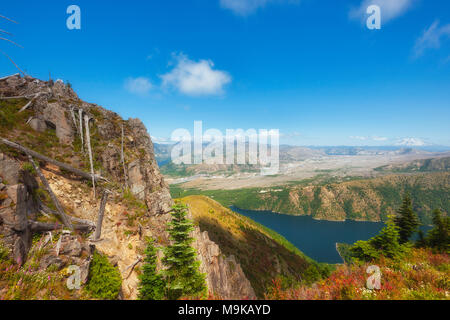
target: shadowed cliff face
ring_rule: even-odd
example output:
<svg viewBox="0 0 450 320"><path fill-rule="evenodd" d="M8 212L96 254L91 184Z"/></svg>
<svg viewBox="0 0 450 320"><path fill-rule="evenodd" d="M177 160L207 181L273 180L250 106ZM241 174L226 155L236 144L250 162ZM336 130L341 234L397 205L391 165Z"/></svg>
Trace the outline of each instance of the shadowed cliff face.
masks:
<svg viewBox="0 0 450 320"><path fill-rule="evenodd" d="M138 267L131 271L127 269L144 251L146 246L145 237L157 238L157 246L163 247L169 244L166 226L171 217L169 212L173 203L168 186L161 175L154 155L153 144L145 126L139 119L123 120L119 115L100 106L82 101L71 88L60 81L43 81L29 77L13 76L0 80L0 97L18 97L14 99L0 99L0 136L54 159L90 173L90 166L85 135L81 138L80 129L85 127L84 114L90 118L89 127L93 157L94 171L108 180L97 185L97 198L93 197L92 189L89 182L81 181L79 177L53 166L41 162L43 172L68 215L94 222L100 205L100 195L105 188L111 190L112 194L106 208L101 241L92 243L81 238L77 239L83 248L90 244L109 257L121 272L123 277L122 296L129 299L137 298ZM27 226L27 219L43 219L33 198L38 186L34 178L26 179L20 177L25 172L22 168L28 160L23 154L0 143L0 172L2 193L4 197L0 200L0 205L8 207L0 209L0 235L16 260L25 260L31 247L33 234ZM254 298L253 290L250 285L244 288L242 284L249 283L242 272L235 272L229 266L232 258L223 257L218 246L196 228L193 234L196 239L194 245L198 252L202 271L208 274L208 286L211 293L218 293L222 299ZM82 264L86 267L90 257L90 250ZM51 256L46 260L53 261L57 257ZM123 142L124 161L121 154ZM124 192L126 185L131 192ZM56 264L61 268L66 264ZM26 109L18 111L27 105ZM43 263L44 269L48 263Z"/></svg>

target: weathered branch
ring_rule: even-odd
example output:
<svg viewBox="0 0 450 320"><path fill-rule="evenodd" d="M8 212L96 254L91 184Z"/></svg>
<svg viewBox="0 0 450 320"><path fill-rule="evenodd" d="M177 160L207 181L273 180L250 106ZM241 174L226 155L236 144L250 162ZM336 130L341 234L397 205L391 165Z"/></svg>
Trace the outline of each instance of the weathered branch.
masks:
<svg viewBox="0 0 450 320"><path fill-rule="evenodd" d="M108 180L98 175L92 176L92 175L81 170L75 168L67 164L57 161L46 156L40 154L32 150L10 141L1 137L0 138L0 142L1 142L8 146L40 160L47 162L64 169L86 179L95 179L95 181L103 180L104 182Z"/></svg>
<svg viewBox="0 0 450 320"><path fill-rule="evenodd" d="M123 272L123 274L127 272L130 268L131 269L127 277L124 278L125 280L129 278L131 275L133 271L137 264L138 264L142 261L142 257L139 256L137 260L132 264L126 268Z"/></svg>
<svg viewBox="0 0 450 320"><path fill-rule="evenodd" d="M73 226L67 215L65 213L63 209L61 204L56 196L53 192L47 180L39 168L34 161L31 155L28 155L29 160L33 166L38 175L40 179L50 196L54 204L57 209L58 214L61 218L65 226L71 230L73 230Z"/></svg>
<svg viewBox="0 0 450 320"><path fill-rule="evenodd" d="M5 52L1 51L0 52L1 53L7 57L10 61L16 68L20 73L26 76L26 73L22 71L19 67L14 61L11 57L8 56Z"/></svg>
<svg viewBox="0 0 450 320"><path fill-rule="evenodd" d="M111 192L109 190L105 190L103 193L101 201L100 209L99 210L97 222L95 235L94 240L99 240L101 235L103 219L107 201L108 197Z"/></svg>
<svg viewBox="0 0 450 320"><path fill-rule="evenodd" d="M37 93L24 107L20 109L18 113L20 113L24 111L39 97L41 93Z"/></svg>

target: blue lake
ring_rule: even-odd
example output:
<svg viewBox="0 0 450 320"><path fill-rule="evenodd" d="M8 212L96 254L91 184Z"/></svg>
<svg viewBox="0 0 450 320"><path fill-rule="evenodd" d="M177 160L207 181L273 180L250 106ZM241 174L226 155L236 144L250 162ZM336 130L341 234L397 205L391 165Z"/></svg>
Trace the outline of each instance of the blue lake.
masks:
<svg viewBox="0 0 450 320"><path fill-rule="evenodd" d="M336 250L336 243L347 243L351 244L359 240L367 240L376 235L386 224L378 222L365 222L349 221L341 222L321 221L315 220L309 216L294 216L278 214L268 211L259 211L243 210L235 207L231 207L232 210L250 218L255 221L279 233L304 253L308 256L319 262L334 263L342 263L342 260Z"/></svg>

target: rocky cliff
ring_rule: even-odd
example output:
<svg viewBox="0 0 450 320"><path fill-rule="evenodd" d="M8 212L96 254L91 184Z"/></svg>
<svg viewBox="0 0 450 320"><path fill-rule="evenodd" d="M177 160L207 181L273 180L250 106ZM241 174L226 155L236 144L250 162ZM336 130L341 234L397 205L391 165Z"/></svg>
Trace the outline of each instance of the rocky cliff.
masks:
<svg viewBox="0 0 450 320"><path fill-rule="evenodd" d="M151 139L143 123L138 119L123 120L119 115L100 106L82 101L70 87L61 81L43 81L29 77L22 78L18 75L0 79L0 136L56 160L87 172L91 171L85 136L80 134L88 122L95 174L104 177L106 181L97 183L95 197L91 181L85 181L72 173L51 164L41 161L40 166L52 189L72 221L95 222L100 205L100 197L104 190L112 191L106 207L101 241L66 232L59 236L60 241L53 243L52 238L41 237L39 248L47 247L46 255L40 255L41 269L49 267L62 269L72 263L82 266L83 281L87 281L86 271L94 249L108 256L122 273L122 298L134 299L137 295L139 266L146 244L146 237L157 239L157 246L162 247L169 245L166 224L171 218L169 212L173 203L167 185L159 171L155 158ZM20 152L0 143L0 193L0 241L8 248L16 263L22 264L35 247L36 223L59 223L47 213L51 204L42 187L37 181L26 156ZM210 293L223 299L255 298L253 290L234 257L223 257L220 248L196 227L194 236L202 271L207 274L207 282Z"/></svg>

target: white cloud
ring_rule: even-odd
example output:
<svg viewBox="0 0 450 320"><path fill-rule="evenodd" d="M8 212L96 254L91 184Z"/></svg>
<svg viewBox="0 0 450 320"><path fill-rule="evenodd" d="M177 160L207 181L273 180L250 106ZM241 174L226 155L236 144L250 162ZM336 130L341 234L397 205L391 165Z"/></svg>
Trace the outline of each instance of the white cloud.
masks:
<svg viewBox="0 0 450 320"><path fill-rule="evenodd" d="M223 8L228 9L232 11L236 14L239 15L246 16L254 12L259 8L263 7L269 2L273 0L220 0L220 3Z"/></svg>
<svg viewBox="0 0 450 320"><path fill-rule="evenodd" d="M417 58L423 55L426 50L431 49L440 49L442 41L446 39L450 39L450 24L445 25L443 26L439 26L439 21L435 21L430 27L425 30L421 36L416 42L414 48L414 57Z"/></svg>
<svg viewBox="0 0 450 320"><path fill-rule="evenodd" d="M378 5L381 10L381 19L382 23L387 22L404 14L411 6L414 0L363 0L360 6L351 10L349 15L353 19L365 19L366 13L367 8L371 5Z"/></svg>
<svg viewBox="0 0 450 320"><path fill-rule="evenodd" d="M131 77L125 80L125 89L131 93L140 95L144 95L148 93L152 88L153 86L148 78L143 77L131 78Z"/></svg>
<svg viewBox="0 0 450 320"><path fill-rule="evenodd" d="M386 137L381 137L376 136L372 137L372 140L377 141L386 141L389 139Z"/></svg>
<svg viewBox="0 0 450 320"><path fill-rule="evenodd" d="M350 139L364 141L374 141L379 142L386 141L390 140L386 137L376 136L350 136Z"/></svg>
<svg viewBox="0 0 450 320"><path fill-rule="evenodd" d="M359 140L364 141L368 139L367 137L361 136L350 136L350 139Z"/></svg>
<svg viewBox="0 0 450 320"><path fill-rule="evenodd" d="M421 146L425 146L430 145L423 140L419 138L402 138L404 139L400 139L394 144L397 146L413 146L417 147Z"/></svg>
<svg viewBox="0 0 450 320"><path fill-rule="evenodd" d="M222 8L230 10L237 15L243 16L247 16L253 13L259 9L264 7L270 3L279 3L277 4L284 3L295 4L300 2L300 0L220 0L220 4Z"/></svg>
<svg viewBox="0 0 450 320"><path fill-rule="evenodd" d="M186 55L182 54L176 56L177 63L171 72L161 76L163 83L163 87L172 87L178 90L182 93L193 96L206 95L213 95L222 94L224 91L224 86L231 82L231 77L226 71L213 70L214 64L211 60L201 60L197 62L189 59Z"/></svg>

